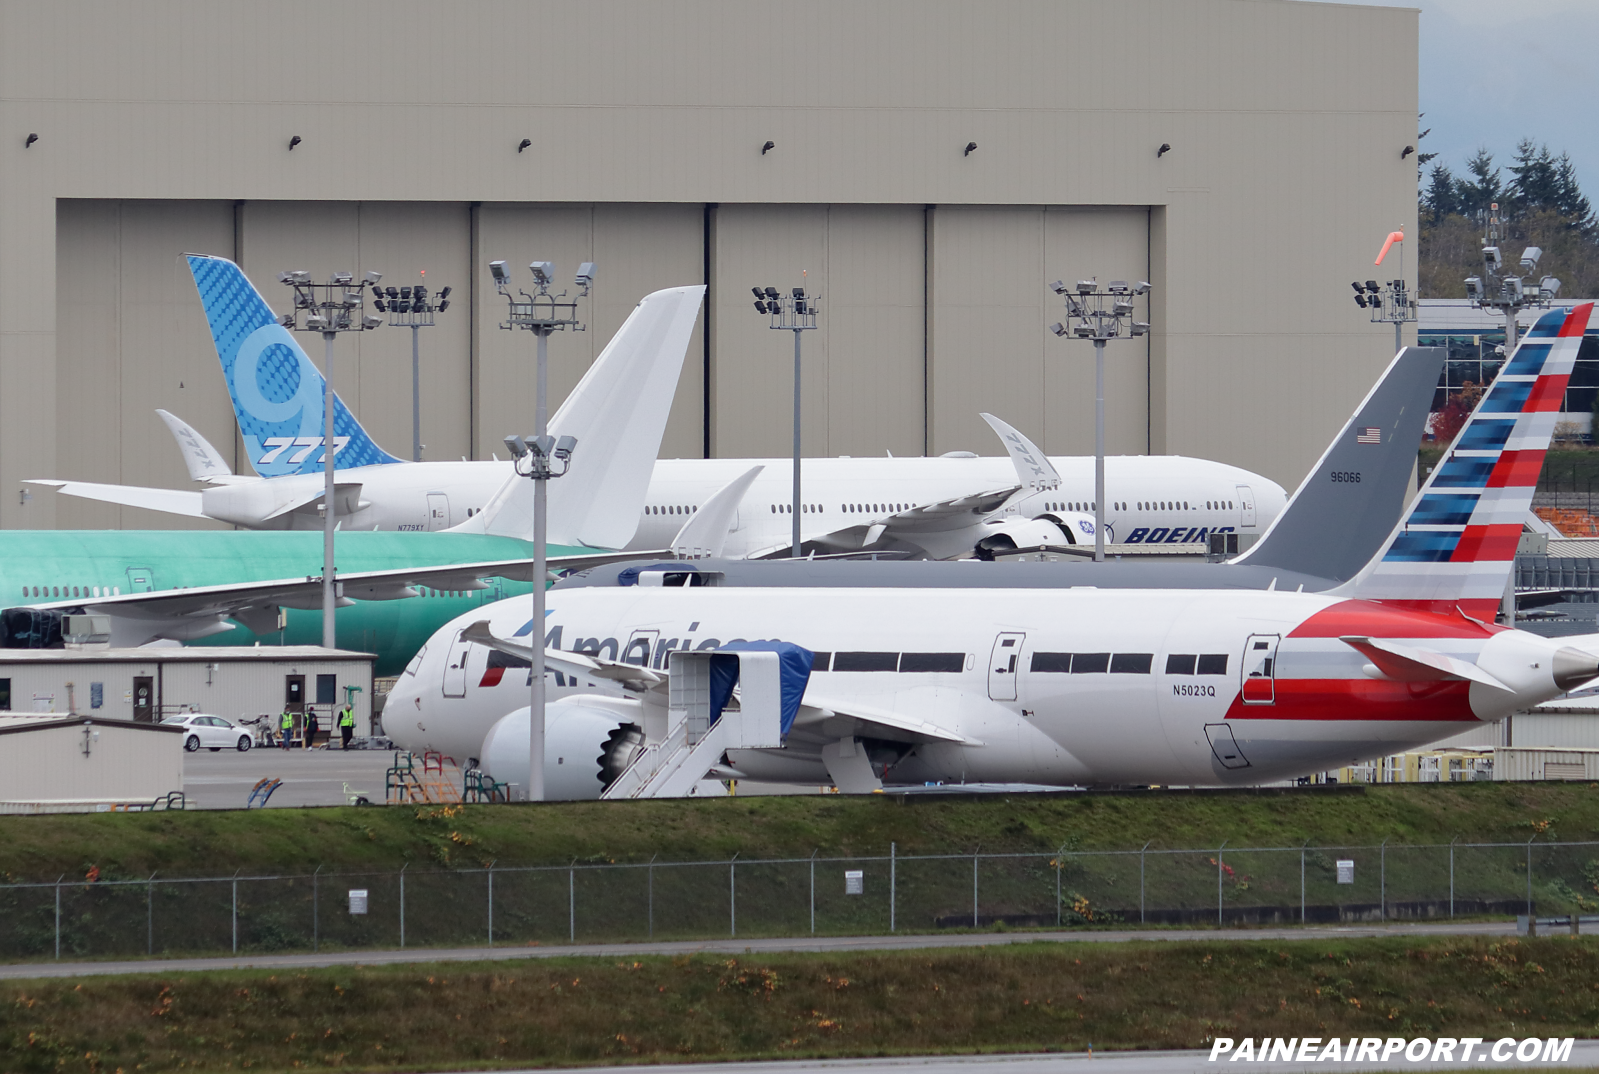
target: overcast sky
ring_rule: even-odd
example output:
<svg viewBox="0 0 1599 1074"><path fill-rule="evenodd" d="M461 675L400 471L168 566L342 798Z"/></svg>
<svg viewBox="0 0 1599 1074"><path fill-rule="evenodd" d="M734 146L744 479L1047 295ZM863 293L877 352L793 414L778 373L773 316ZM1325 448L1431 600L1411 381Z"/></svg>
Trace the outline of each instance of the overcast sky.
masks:
<svg viewBox="0 0 1599 1074"><path fill-rule="evenodd" d="M1383 6L1412 6L1420 8L1420 110L1426 114L1417 130L1432 129L1420 148L1433 152L1458 175L1463 172L1464 160L1482 146L1489 148L1498 164L1507 164L1518 140L1526 136L1548 145L1554 156L1569 152L1585 194L1599 206L1599 16L1598 0L1386 0Z"/></svg>

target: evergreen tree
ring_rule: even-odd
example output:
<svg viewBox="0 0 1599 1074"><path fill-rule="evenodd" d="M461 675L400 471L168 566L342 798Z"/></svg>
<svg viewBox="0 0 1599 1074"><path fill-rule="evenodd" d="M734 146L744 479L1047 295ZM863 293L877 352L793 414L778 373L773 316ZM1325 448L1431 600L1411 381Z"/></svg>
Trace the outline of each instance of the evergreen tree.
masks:
<svg viewBox="0 0 1599 1074"><path fill-rule="evenodd" d="M1422 198L1423 213L1430 217L1432 224L1440 223L1444 218L1461 212L1461 200L1458 188L1459 182L1446 165L1440 162L1433 165L1429 174L1427 186Z"/></svg>
<svg viewBox="0 0 1599 1074"><path fill-rule="evenodd" d="M1494 165L1492 154L1485 148L1481 148L1465 163L1472 179L1463 179L1458 182L1459 211L1464 215L1470 215L1481 210L1487 210L1490 204L1501 201L1505 192L1498 168Z"/></svg>
<svg viewBox="0 0 1599 1074"><path fill-rule="evenodd" d="M1574 230L1590 235L1596 230L1596 223L1590 202L1581 192L1569 154L1563 152L1555 166L1554 190L1552 208L1568 221Z"/></svg>
<svg viewBox="0 0 1599 1074"><path fill-rule="evenodd" d="M1508 169L1514 177L1504 190L1507 211L1518 213L1555 210L1559 195L1557 163L1546 146L1536 147L1530 139L1523 139L1518 144L1514 161Z"/></svg>

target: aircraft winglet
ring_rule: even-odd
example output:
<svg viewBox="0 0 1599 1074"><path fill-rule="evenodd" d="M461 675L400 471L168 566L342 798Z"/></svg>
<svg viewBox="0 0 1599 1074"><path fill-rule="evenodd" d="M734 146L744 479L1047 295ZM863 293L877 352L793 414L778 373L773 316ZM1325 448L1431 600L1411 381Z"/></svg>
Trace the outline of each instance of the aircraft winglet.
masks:
<svg viewBox="0 0 1599 1074"><path fill-rule="evenodd" d="M1004 421L989 413L981 413L981 417L990 425L1002 441L1017 471L1019 483L1024 487L1037 491L1050 490L1060 487L1061 478L1044 453L1023 434Z"/></svg>

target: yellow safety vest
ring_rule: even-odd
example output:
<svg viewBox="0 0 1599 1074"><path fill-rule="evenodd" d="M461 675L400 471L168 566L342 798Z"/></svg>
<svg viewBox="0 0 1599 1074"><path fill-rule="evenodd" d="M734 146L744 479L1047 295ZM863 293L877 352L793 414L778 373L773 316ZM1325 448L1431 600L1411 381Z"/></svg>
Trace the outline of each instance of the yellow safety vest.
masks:
<svg viewBox="0 0 1599 1074"><path fill-rule="evenodd" d="M293 717L292 713L285 711L280 718L280 728L285 731L292 730L293 721Z"/></svg>
<svg viewBox="0 0 1599 1074"><path fill-rule="evenodd" d="M355 723L353 709L347 705L340 713L338 722L340 727L353 727Z"/></svg>

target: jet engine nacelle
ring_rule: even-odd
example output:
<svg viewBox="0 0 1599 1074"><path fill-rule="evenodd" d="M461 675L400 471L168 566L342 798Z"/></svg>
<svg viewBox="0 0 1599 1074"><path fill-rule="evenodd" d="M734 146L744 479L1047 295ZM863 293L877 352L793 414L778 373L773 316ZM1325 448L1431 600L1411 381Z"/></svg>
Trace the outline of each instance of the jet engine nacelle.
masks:
<svg viewBox="0 0 1599 1074"><path fill-rule="evenodd" d="M1021 549L1048 546L1056 547L1092 543L1094 539L1094 521L1091 515L1051 512L1032 518L1016 517L997 519L985 524L984 535L975 543L974 552L977 559L991 560L998 554ZM1107 524L1106 540L1112 541L1113 529Z"/></svg>
<svg viewBox="0 0 1599 1074"><path fill-rule="evenodd" d="M284 478L240 482L205 488L201 492L201 510L206 516L226 523L258 529L286 529L319 527L320 503L324 486L320 477L313 475L305 478ZM334 487L338 514L345 519L368 505L360 499L361 484L340 482ZM297 526L296 514L302 515Z"/></svg>
<svg viewBox="0 0 1599 1074"><path fill-rule="evenodd" d="M624 770L643 745L642 706L637 700L599 696L578 696L556 700L546 705L545 776L545 800L594 800ZM485 735L480 764L482 770L497 780L512 785L511 800L520 799L527 783L529 748L529 709L523 706L498 720Z"/></svg>

